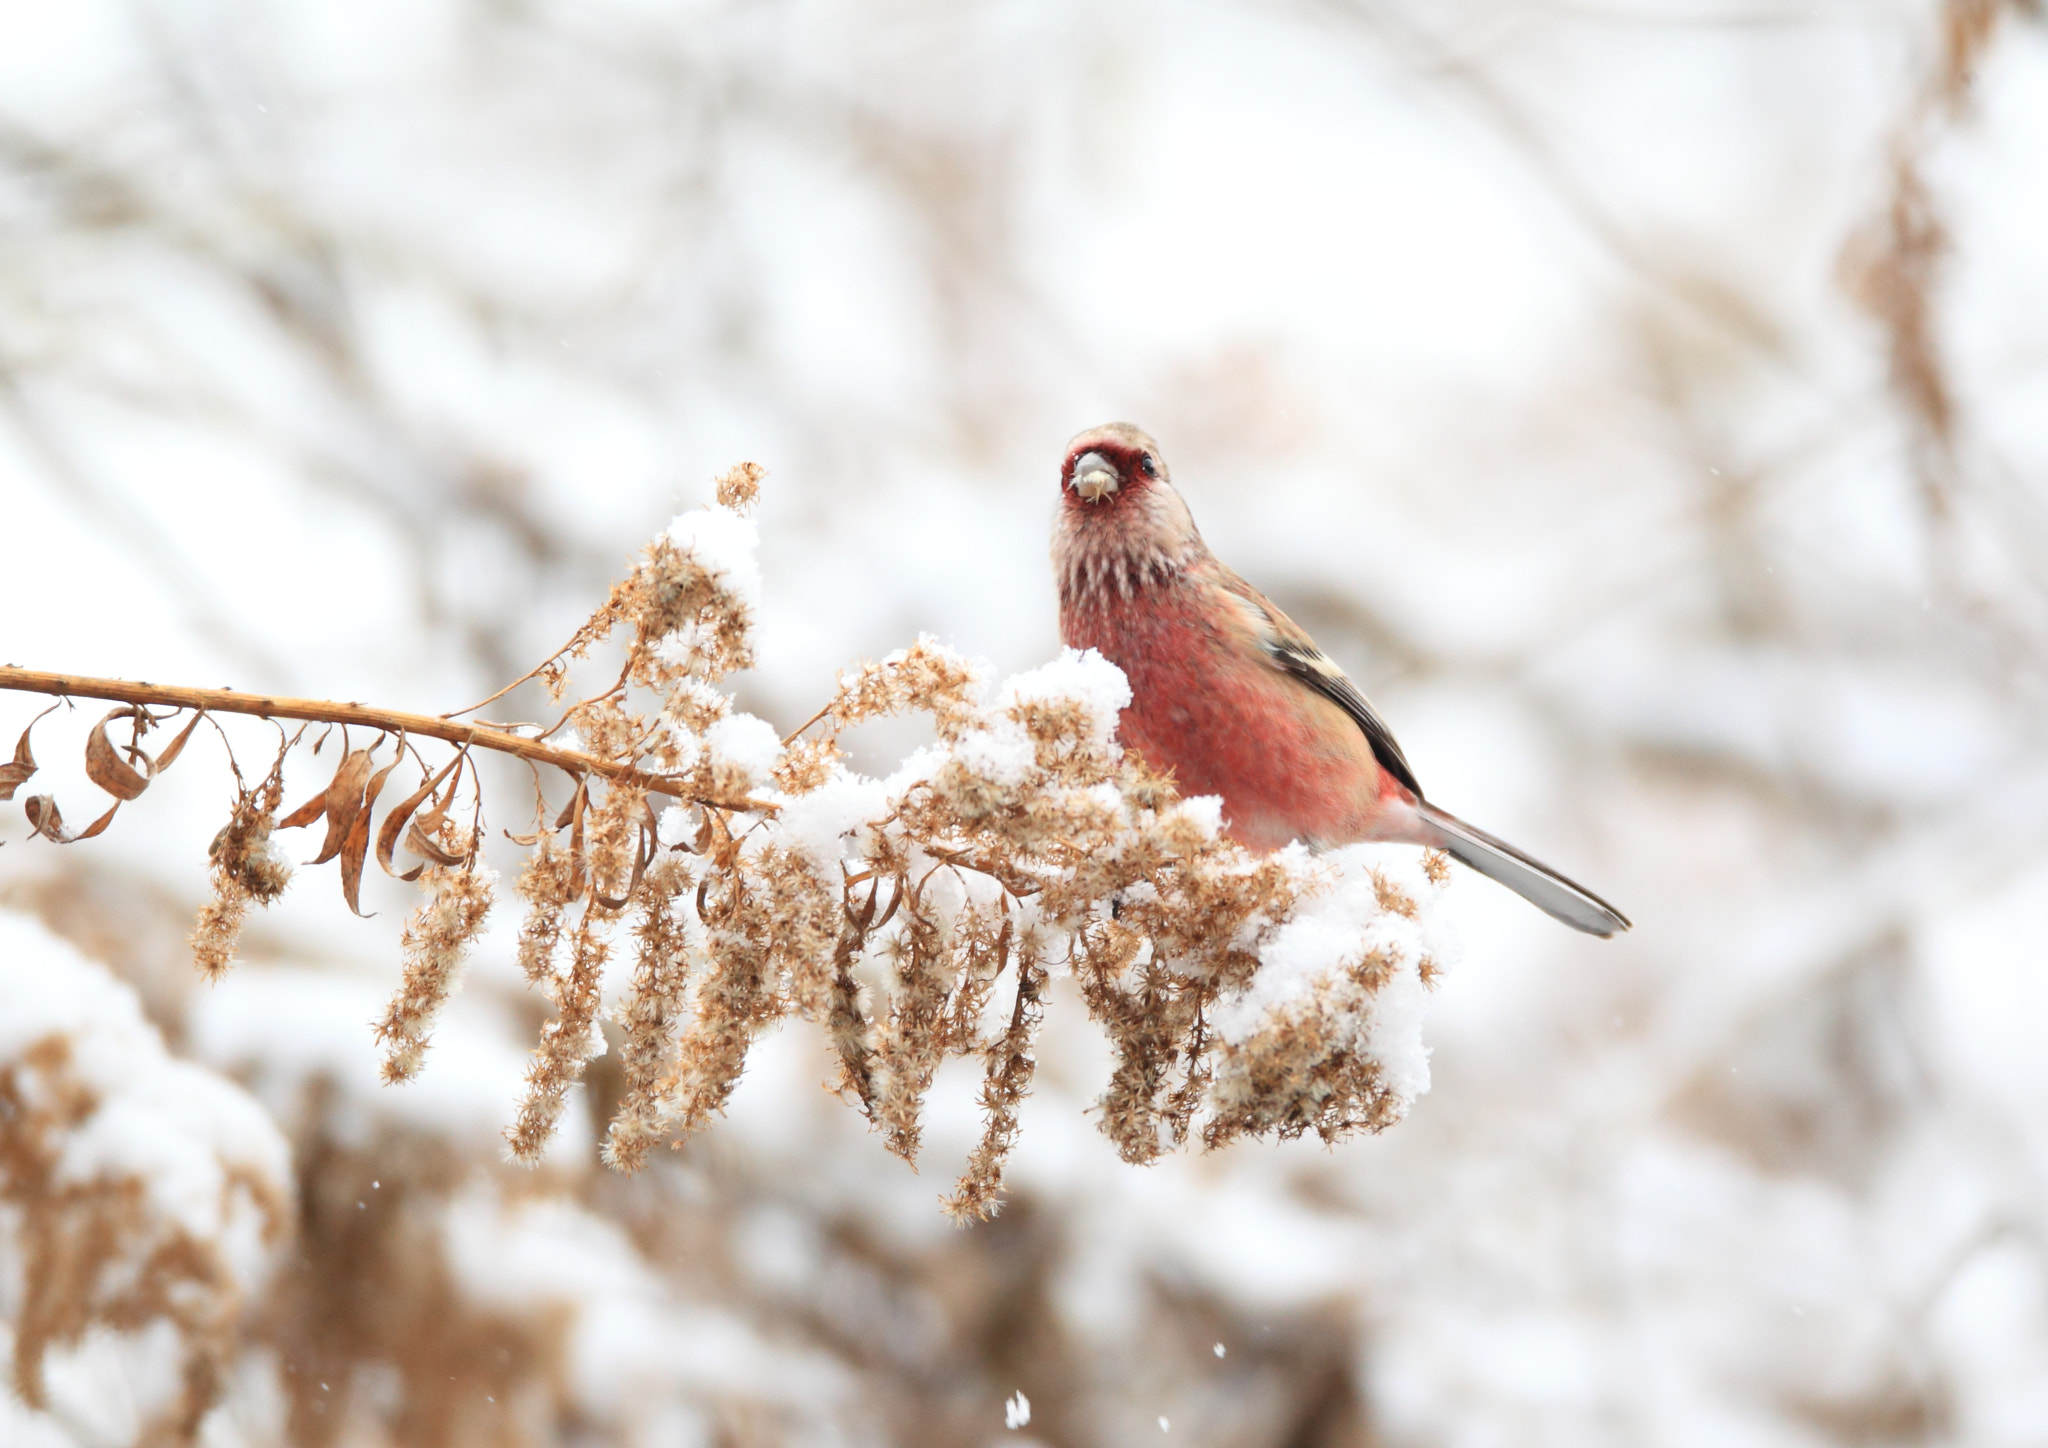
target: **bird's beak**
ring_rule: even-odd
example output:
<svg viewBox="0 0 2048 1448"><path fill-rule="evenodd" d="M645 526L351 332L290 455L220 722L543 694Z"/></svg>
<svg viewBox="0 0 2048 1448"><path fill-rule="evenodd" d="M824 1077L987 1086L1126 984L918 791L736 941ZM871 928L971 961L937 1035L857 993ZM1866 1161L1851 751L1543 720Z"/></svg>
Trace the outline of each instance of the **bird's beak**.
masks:
<svg viewBox="0 0 2048 1448"><path fill-rule="evenodd" d="M1073 471L1073 486L1078 496L1090 503L1098 502L1118 490L1119 484L1115 469L1100 453L1089 452L1076 461Z"/></svg>

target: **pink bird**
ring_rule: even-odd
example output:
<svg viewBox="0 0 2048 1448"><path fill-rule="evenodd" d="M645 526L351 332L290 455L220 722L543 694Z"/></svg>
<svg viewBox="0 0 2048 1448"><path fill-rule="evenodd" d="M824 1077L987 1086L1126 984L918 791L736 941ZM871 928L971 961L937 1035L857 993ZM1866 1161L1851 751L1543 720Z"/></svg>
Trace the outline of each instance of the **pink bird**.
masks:
<svg viewBox="0 0 2048 1448"><path fill-rule="evenodd" d="M1291 618L1209 552L1152 438L1131 424L1112 423L1081 433L1070 444L1062 471L1063 502L1052 539L1063 642L1078 649L1094 648L1125 671L1134 699L1119 720L1119 737L1155 767L1171 769L1183 796L1221 795L1228 834L1252 849L1273 850L1295 840L1320 848L1371 840L1437 847L1575 929L1607 938L1631 922L1599 897L1522 852L1429 803L1392 733L1360 691Z"/></svg>

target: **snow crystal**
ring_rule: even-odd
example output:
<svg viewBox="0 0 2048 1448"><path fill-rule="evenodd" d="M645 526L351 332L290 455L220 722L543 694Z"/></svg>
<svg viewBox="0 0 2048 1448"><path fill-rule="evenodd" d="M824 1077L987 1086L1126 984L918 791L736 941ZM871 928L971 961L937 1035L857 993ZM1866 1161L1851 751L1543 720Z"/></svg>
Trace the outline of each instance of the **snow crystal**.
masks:
<svg viewBox="0 0 2048 1448"><path fill-rule="evenodd" d="M674 767L678 771L687 771L696 767L706 751L704 738L685 725L671 723L668 729L669 741L677 754Z"/></svg>
<svg viewBox="0 0 2048 1448"><path fill-rule="evenodd" d="M922 746L912 752L883 783L892 797L899 796L914 785L931 780L954 755L949 747L934 744Z"/></svg>
<svg viewBox="0 0 2048 1448"><path fill-rule="evenodd" d="M885 783L838 768L827 782L811 792L788 799L776 818L776 834L781 841L798 849L834 886L838 883L837 865L847 852L847 837L868 821L886 816L897 793L892 782Z"/></svg>
<svg viewBox="0 0 2048 1448"><path fill-rule="evenodd" d="M1303 901L1292 918L1275 930L1260 949L1261 968L1243 994L1219 1007L1213 1020L1220 1039L1237 1045L1279 1028L1293 1015L1336 1009L1338 1000L1357 991L1348 978L1349 969L1375 953L1393 967L1384 983L1362 998L1362 1047L1378 1064L1384 1085L1406 1102L1429 1091L1429 1052L1421 1037L1426 992L1418 968L1425 957L1436 967L1445 964L1433 949L1446 927L1432 918L1437 889L1422 872L1419 852L1411 847L1366 844L1291 861L1295 868L1324 874L1328 884ZM1381 886L1397 891L1418 907L1413 917L1386 909L1381 902Z"/></svg>
<svg viewBox="0 0 2048 1448"><path fill-rule="evenodd" d="M741 771L749 780L757 783L766 779L780 760L783 752L780 733L772 725L752 714L736 713L715 721L704 733L705 743L715 763Z"/></svg>
<svg viewBox="0 0 2048 1448"><path fill-rule="evenodd" d="M1223 801L1220 795L1204 795L1187 798L1180 801L1177 807L1178 814L1198 827L1206 839L1215 839L1223 830Z"/></svg>
<svg viewBox="0 0 2048 1448"><path fill-rule="evenodd" d="M1121 711L1131 704L1132 694L1124 672L1093 648L1081 652L1068 647L1054 660L1035 669L1012 676L1002 686L997 707L1005 709L1022 702L1053 702L1070 699L1082 704L1093 720L1095 743L1107 743Z"/></svg>
<svg viewBox="0 0 2048 1448"><path fill-rule="evenodd" d="M1030 778L1037 765L1036 749L1028 733L1014 720L999 717L986 728L969 731L954 746L953 755L961 765L977 776L1008 786L1021 786Z"/></svg>
<svg viewBox="0 0 2048 1448"><path fill-rule="evenodd" d="M758 607L762 587L757 555L759 537L757 525L751 518L716 504L675 517L666 535L683 553L690 555L707 572L722 577L726 588L751 607Z"/></svg>

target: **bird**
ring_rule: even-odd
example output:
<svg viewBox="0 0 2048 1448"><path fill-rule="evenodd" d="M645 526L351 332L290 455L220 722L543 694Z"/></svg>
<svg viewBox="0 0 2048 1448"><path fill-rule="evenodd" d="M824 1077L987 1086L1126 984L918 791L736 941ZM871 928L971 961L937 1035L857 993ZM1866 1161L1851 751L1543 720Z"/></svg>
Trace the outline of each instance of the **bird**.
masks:
<svg viewBox="0 0 2048 1448"><path fill-rule="evenodd" d="M1170 771L1182 796L1220 795L1226 832L1246 848L1269 853L1297 840L1314 850L1367 841L1401 842L1439 849L1578 931L1607 938L1632 926L1629 919L1605 900L1515 847L1429 802L1393 733L1363 693L1293 619L1209 551L1156 443L1137 426L1117 421L1083 431L1067 445L1052 544L1062 642L1076 650L1094 649L1124 672L1133 698L1116 725L1119 740L1153 767Z"/></svg>

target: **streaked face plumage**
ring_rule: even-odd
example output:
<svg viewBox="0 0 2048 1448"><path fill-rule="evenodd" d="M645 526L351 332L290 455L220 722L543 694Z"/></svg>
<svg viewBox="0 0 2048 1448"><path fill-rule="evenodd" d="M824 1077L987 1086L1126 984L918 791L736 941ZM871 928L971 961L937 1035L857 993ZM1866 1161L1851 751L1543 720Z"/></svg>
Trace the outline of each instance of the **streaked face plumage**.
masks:
<svg viewBox="0 0 2048 1448"><path fill-rule="evenodd" d="M1093 606L1131 598L1136 589L1165 583L1180 576L1205 550L1186 504L1172 485L1167 466L1154 439L1130 423L1111 423L1082 432L1069 443L1062 471L1062 500L1053 531L1053 558L1064 606Z"/></svg>

